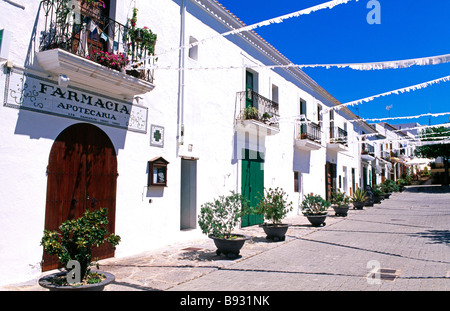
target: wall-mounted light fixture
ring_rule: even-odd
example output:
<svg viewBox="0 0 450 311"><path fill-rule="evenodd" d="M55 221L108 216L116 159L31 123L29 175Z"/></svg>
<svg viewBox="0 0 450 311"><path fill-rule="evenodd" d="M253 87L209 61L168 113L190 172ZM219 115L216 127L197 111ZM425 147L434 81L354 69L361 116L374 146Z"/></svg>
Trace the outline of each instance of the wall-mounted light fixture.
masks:
<svg viewBox="0 0 450 311"><path fill-rule="evenodd" d="M65 75L61 74L60 74L58 78L58 86L62 87L63 88L67 88L70 82L70 78Z"/></svg>

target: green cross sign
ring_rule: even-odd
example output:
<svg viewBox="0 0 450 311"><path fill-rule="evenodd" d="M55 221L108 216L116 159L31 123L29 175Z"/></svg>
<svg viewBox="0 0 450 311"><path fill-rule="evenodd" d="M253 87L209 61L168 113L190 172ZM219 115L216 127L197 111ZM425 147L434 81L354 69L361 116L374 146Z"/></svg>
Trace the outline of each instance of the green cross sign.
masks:
<svg viewBox="0 0 450 311"><path fill-rule="evenodd" d="M161 132L159 130L155 130L153 137L154 137L155 141L159 142L161 138Z"/></svg>

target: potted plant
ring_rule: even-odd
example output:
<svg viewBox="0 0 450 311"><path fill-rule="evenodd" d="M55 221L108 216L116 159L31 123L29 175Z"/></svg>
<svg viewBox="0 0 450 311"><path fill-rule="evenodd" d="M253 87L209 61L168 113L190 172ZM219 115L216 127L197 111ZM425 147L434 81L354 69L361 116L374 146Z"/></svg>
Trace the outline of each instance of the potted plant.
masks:
<svg viewBox="0 0 450 311"><path fill-rule="evenodd" d="M374 198L374 203L381 203L381 200L384 199L384 193L379 185L374 185L372 188Z"/></svg>
<svg viewBox="0 0 450 311"><path fill-rule="evenodd" d="M266 238L275 241L284 241L286 232L287 232L289 225L281 222L284 217L293 209L292 202L287 200L287 193L278 187L274 189L270 188L265 190L265 194L258 203L255 208L255 212L263 215L265 220L269 222L260 225L266 234Z"/></svg>
<svg viewBox="0 0 450 311"><path fill-rule="evenodd" d="M402 193L405 189L406 184L407 186L407 181L403 179L398 179L396 183L398 185L400 193L401 191Z"/></svg>
<svg viewBox="0 0 450 311"><path fill-rule="evenodd" d="M151 29L145 26L141 28L136 27L137 23L137 16L138 8L133 8L132 18L129 20L131 27L127 29L127 33L129 40L128 46L129 50L128 54L131 56L131 60L133 65L127 67L126 73L130 75L134 76L138 78L145 78L145 73L143 69L140 68L144 66L146 57L155 56L155 47L157 39L157 35L152 32ZM157 61L157 57L153 60Z"/></svg>
<svg viewBox="0 0 450 311"><path fill-rule="evenodd" d="M86 16L91 17L92 17L96 19L100 18L100 16L102 9L105 9L105 2L101 0L78 0L81 9L80 13Z"/></svg>
<svg viewBox="0 0 450 311"><path fill-rule="evenodd" d="M259 116L258 109L254 107L246 107L244 110L244 115L243 113L244 120L251 120L249 119L259 120Z"/></svg>
<svg viewBox="0 0 450 311"><path fill-rule="evenodd" d="M342 192L338 189L333 189L330 197L331 207L334 209L337 216L343 216L343 217L347 216L348 210L349 209L350 197L348 196L343 192Z"/></svg>
<svg viewBox="0 0 450 311"><path fill-rule="evenodd" d="M363 208L365 205L368 198L367 192L360 188L355 191L352 196L352 202L355 210L356 209L363 209Z"/></svg>
<svg viewBox="0 0 450 311"><path fill-rule="evenodd" d="M331 204L330 202L324 199L319 195L315 195L311 193L305 196L301 204L302 214L307 217L311 224L314 226L326 225L325 220L328 214L327 211Z"/></svg>
<svg viewBox="0 0 450 311"><path fill-rule="evenodd" d="M41 286L50 290L61 290L65 291L72 290L102 290L105 286L114 281L114 275L102 271L92 272L90 267L94 265L92 261L92 252L94 247L98 247L106 242L111 244L114 247L118 245L120 241L120 236L107 232L106 225L108 224L107 213L107 209L104 208L91 211L87 209L82 216L74 220L68 220L62 223L59 227L59 231L44 230L44 234L41 240L41 244L48 255L56 255L63 267L71 268L73 267L67 267L68 263L76 262L79 266L78 276L74 275L80 282L74 283L69 280L67 271L51 274L41 278L38 282ZM96 265L98 270L98 262Z"/></svg>
<svg viewBox="0 0 450 311"><path fill-rule="evenodd" d="M262 121L265 123L270 125L271 124L271 120L272 116L270 113L266 112L264 112L264 114L262 116Z"/></svg>
<svg viewBox="0 0 450 311"><path fill-rule="evenodd" d="M384 198L388 199L393 192L397 192L399 191L399 187L393 180L387 179L382 183L381 184L381 189L385 194Z"/></svg>
<svg viewBox="0 0 450 311"><path fill-rule="evenodd" d="M247 200L241 195L231 191L231 194L227 196L219 196L219 198L207 203L202 204L198 221L200 227L203 233L213 240L217 248L216 254L219 255L223 254L230 258L235 258L239 256L240 250L249 238L244 235L232 233L233 230L237 225L242 217L250 213L250 209Z"/></svg>

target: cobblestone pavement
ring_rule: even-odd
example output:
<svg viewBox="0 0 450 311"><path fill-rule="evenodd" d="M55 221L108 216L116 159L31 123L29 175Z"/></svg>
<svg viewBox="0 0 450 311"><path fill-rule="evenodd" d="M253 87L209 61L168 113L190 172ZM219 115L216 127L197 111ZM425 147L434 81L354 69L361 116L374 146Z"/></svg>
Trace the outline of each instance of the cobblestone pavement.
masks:
<svg viewBox="0 0 450 311"><path fill-rule="evenodd" d="M116 275L116 282L106 287L105 291L128 291L151 290L178 291L389 291L446 291L450 289L450 187L427 186L423 187L409 187L404 193L394 193L389 199L362 210L349 210L348 217L337 217L331 209L325 226L317 228L311 226L306 218L300 215L285 220L291 225L284 242L269 242L260 226L244 228L236 231L252 237L243 247L240 258L232 260L216 255L213 241L206 237L186 244L172 245L166 248L126 258L113 258L100 261L101 269ZM3 287L2 290L44 290L37 285L37 279L26 283Z"/></svg>

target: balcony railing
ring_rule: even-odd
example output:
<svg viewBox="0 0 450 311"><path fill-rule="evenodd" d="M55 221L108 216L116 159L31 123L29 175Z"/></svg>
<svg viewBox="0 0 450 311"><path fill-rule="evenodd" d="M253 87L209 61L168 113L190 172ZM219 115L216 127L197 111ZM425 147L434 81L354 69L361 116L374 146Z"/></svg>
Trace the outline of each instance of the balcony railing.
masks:
<svg viewBox="0 0 450 311"><path fill-rule="evenodd" d="M237 117L238 120L255 120L264 123L273 127L279 128L279 105L275 102L264 97L253 91L246 91L242 92L238 92L237 95L238 101L240 105L240 111Z"/></svg>
<svg viewBox="0 0 450 311"><path fill-rule="evenodd" d="M330 129L330 139L331 143L337 143L342 144L346 146L348 146L348 132L343 129L339 127L333 127L331 128Z"/></svg>
<svg viewBox="0 0 450 311"><path fill-rule="evenodd" d="M295 138L298 140L308 139L316 142L321 143L321 128L318 124L307 122L309 123L302 123L300 122L296 124Z"/></svg>
<svg viewBox="0 0 450 311"><path fill-rule="evenodd" d="M81 10L73 10L67 6L70 1L58 0L42 0L42 9L45 16L44 25L44 29L41 33L40 44L40 51L44 51L54 49L61 49L73 54L98 63L104 66L136 77L147 81L153 83L154 75L153 70L147 69L153 60L153 58L149 58L150 54L147 48L139 48L142 46L135 40L130 40L130 32L132 29L108 17L103 15L94 7L86 7L80 6ZM133 68L126 68L132 63L138 62L142 59L145 59Z"/></svg>
<svg viewBox="0 0 450 311"><path fill-rule="evenodd" d="M365 143L362 144L362 149L361 154L367 154L373 156L375 155L375 149L373 145L372 147L372 145Z"/></svg>

